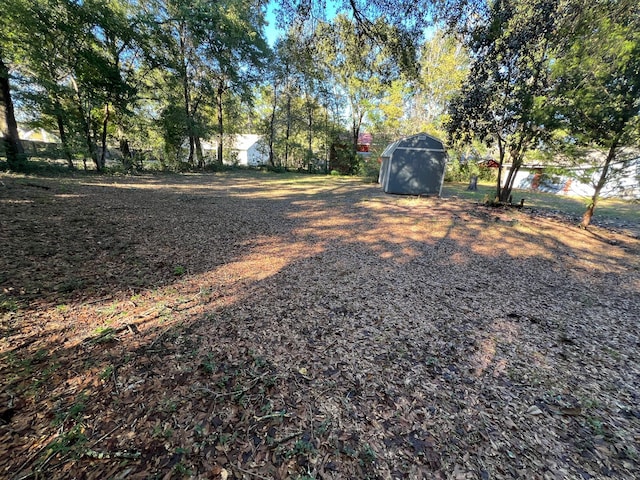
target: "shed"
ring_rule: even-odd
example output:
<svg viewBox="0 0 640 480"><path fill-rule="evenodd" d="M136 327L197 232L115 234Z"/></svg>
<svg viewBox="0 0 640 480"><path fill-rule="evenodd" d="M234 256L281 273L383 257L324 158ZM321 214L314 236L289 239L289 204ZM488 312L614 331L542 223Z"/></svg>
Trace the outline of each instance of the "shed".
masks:
<svg viewBox="0 0 640 480"><path fill-rule="evenodd" d="M446 153L443 142L425 133L421 133L397 141L387 146L381 156L381 166L378 180L385 193L416 195L429 194L440 195L444 179L446 163Z"/></svg>

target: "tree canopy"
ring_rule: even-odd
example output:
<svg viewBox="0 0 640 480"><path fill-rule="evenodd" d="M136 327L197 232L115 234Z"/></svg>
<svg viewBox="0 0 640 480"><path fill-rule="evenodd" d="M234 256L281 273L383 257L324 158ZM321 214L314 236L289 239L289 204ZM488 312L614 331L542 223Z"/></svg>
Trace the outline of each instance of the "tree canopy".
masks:
<svg viewBox="0 0 640 480"><path fill-rule="evenodd" d="M594 147L608 152L611 162L600 165L604 184L610 177L611 165L618 165L620 150L638 143L638 7L634 2L601 0L586 7L576 0L416 0L405 5L391 0L340 0L328 3L315 0L279 0L276 4L281 35L277 41L265 38L267 5L263 0L152 0L70 1L4 0L10 6L0 22L0 68L3 146L11 167L18 167L21 153L13 104L22 123L55 131L61 142L60 156L73 168L79 160L91 160L97 170L103 169L110 149L116 148L126 169L145 157L155 159L165 166L193 168L222 163L231 154L232 135L249 131L267 136L269 163L275 167L314 169L323 166L347 137L351 148L349 172L359 171L355 150L363 128L383 139L410 134L420 130L443 136L447 130L453 150L475 142L495 152L502 170L496 182L496 198L502 202L509 201L516 176L530 152L562 145L562 153Z"/></svg>

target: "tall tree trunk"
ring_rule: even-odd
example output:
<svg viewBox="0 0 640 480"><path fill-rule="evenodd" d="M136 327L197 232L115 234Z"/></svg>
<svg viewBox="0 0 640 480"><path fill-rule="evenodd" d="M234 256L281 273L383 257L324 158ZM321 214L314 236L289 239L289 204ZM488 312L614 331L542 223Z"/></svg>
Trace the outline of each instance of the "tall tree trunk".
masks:
<svg viewBox="0 0 640 480"><path fill-rule="evenodd" d="M523 125L522 129L523 131L520 136L516 145L511 146L509 153L512 163L512 165L506 180L500 196L500 202L511 202L511 195L516 176L522 165L524 158L524 152L527 151L530 140L528 136L524 132L525 128Z"/></svg>
<svg viewBox="0 0 640 480"><path fill-rule="evenodd" d="M285 145L284 165L286 169L289 165L289 142L291 131L291 126L292 122L291 115L291 96L290 92L287 92L286 115Z"/></svg>
<svg viewBox="0 0 640 480"><path fill-rule="evenodd" d="M92 137L90 124L88 119L85 115L84 109L81 104L79 99L78 109L81 119L82 127L85 138L85 141L91 158L98 172L102 171L101 170L101 165L98 158L95 144Z"/></svg>
<svg viewBox="0 0 640 480"><path fill-rule="evenodd" d="M600 194L608 179L608 174L612 163L615 158L620 136L617 136L613 141L610 147L602 170L589 204L581 220L580 227L586 229L590 224L597 204L599 200Z"/></svg>
<svg viewBox="0 0 640 480"><path fill-rule="evenodd" d="M200 137L196 135L195 137L194 135L195 150L196 156L198 163L198 167L204 170L205 164L204 158L201 141Z"/></svg>
<svg viewBox="0 0 640 480"><path fill-rule="evenodd" d="M190 90L186 51L185 26L183 22L180 26L180 50L182 58L181 68L182 70L182 81L184 102L187 133L189 140L189 155L187 161L190 165L193 165L195 144L194 140L192 111L191 113Z"/></svg>
<svg viewBox="0 0 640 480"><path fill-rule="evenodd" d="M123 134L121 130L119 133L119 146L122 157L123 167L127 170L132 167L132 156L129 143L127 138Z"/></svg>
<svg viewBox="0 0 640 480"><path fill-rule="evenodd" d="M521 157L517 154L513 155L512 153L511 157L512 161L511 167L508 174L501 192L499 198L501 202L508 202L511 196L511 194L516 175L520 168L522 162Z"/></svg>
<svg viewBox="0 0 640 480"><path fill-rule="evenodd" d="M8 163L10 168L18 170L24 167L26 162L26 158L23 146L20 140L18 130L11 93L8 69L0 56L0 131L4 148Z"/></svg>
<svg viewBox="0 0 640 480"><path fill-rule="evenodd" d="M218 131L217 154L217 161L218 165L223 165L223 137L224 133L223 116L223 100L224 86L221 81L218 87L217 92L217 113Z"/></svg>
<svg viewBox="0 0 640 480"><path fill-rule="evenodd" d="M268 139L269 156L268 160L270 165L273 167L277 166L275 164L274 150L273 148L275 140L275 124L277 105L277 82L274 81L274 95L270 117L269 122L269 141Z"/></svg>
<svg viewBox="0 0 640 480"><path fill-rule="evenodd" d="M501 197L502 185L501 186L502 178L502 173L504 162L504 145L500 136L497 136L498 143L499 157L498 168L497 183L495 201L499 201Z"/></svg>
<svg viewBox="0 0 640 480"><path fill-rule="evenodd" d="M72 85L76 94L77 108L81 120L81 124L87 147L92 160L93 161L97 171L101 171L99 160L97 155L95 143L91 135L90 114L86 114L82 104L83 102L76 80L71 78ZM85 170L87 169L85 160Z"/></svg>
<svg viewBox="0 0 640 480"><path fill-rule="evenodd" d="M101 148L100 163L101 169L105 169L106 161L107 143L106 145L108 121L110 114L109 106L108 101L105 105L103 123L102 122L101 143Z"/></svg>
<svg viewBox="0 0 640 480"><path fill-rule="evenodd" d="M68 167L71 169L75 169L71 152L65 130L64 121L58 101L56 99L56 118L59 136L62 143L63 152L67 161Z"/></svg>
<svg viewBox="0 0 640 480"><path fill-rule="evenodd" d="M353 115L352 120L352 136L353 134L352 143L352 158L350 168L350 172L348 172L352 174L357 172L358 166L358 159L357 150L359 135L364 115L364 111L360 111L357 115Z"/></svg>
<svg viewBox="0 0 640 480"><path fill-rule="evenodd" d="M305 89L305 96L307 111L308 130L307 139L307 168L309 172L311 172L312 166L313 152L312 148L313 130L313 105L311 101L309 93L307 89Z"/></svg>

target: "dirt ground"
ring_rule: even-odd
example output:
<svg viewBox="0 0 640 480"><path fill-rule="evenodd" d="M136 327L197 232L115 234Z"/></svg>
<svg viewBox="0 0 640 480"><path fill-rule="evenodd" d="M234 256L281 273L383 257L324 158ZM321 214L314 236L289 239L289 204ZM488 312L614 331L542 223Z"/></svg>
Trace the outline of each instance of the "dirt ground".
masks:
<svg viewBox="0 0 640 480"><path fill-rule="evenodd" d="M37 478L386 479L635 479L640 471L640 370L638 361L640 305L640 239L596 227L589 231L525 210L494 210L465 200L392 196L354 179L228 173L212 175L42 178L0 175L0 478Z"/></svg>

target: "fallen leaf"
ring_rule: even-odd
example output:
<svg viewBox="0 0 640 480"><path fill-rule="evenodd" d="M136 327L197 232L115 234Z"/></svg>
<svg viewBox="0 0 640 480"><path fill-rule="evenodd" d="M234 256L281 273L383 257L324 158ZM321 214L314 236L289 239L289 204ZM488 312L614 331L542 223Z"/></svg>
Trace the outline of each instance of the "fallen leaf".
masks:
<svg viewBox="0 0 640 480"><path fill-rule="evenodd" d="M541 410L536 406L534 405L529 407L526 413L529 415L535 416L543 414L542 410Z"/></svg>

